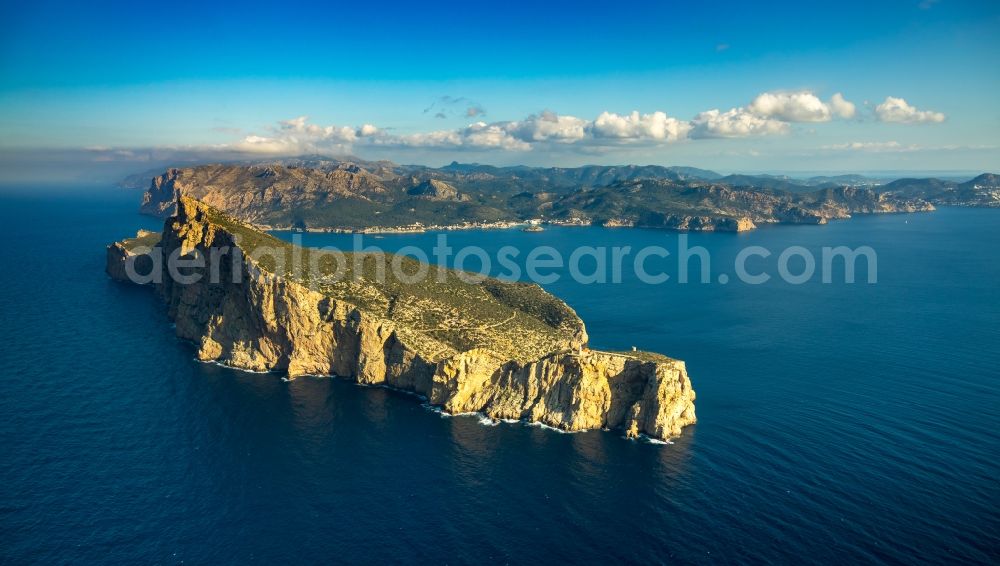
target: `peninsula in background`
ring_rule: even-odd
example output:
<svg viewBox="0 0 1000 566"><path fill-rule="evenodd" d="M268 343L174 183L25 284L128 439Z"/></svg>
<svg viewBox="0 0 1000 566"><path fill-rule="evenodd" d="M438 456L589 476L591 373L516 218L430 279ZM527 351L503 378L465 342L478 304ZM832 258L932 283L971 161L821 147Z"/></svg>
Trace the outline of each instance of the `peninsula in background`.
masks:
<svg viewBox="0 0 1000 566"><path fill-rule="evenodd" d="M689 167L634 166L592 166L572 168L500 167L454 164L440 168L400 165L385 161L374 162L309 157L252 163L207 165L170 169L151 178L152 172L128 179L127 185L146 184L141 211L162 217L171 215L179 195L191 196L262 229L319 231L404 232L438 229L508 227L529 222L539 224L630 226L699 231L744 231L768 224L820 224L858 214L931 211L937 205L1000 207L1000 176L986 173L963 183L933 179L903 179L886 183L857 175L795 179L774 176L724 175Z"/></svg>

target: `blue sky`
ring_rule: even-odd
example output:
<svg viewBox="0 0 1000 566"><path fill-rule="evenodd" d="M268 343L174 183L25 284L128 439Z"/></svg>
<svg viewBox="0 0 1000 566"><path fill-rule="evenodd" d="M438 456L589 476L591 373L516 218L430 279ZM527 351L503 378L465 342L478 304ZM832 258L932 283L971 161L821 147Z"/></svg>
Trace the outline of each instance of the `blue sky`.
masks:
<svg viewBox="0 0 1000 566"><path fill-rule="evenodd" d="M166 3L98 2L87 5L56 2L4 3L0 15L7 24L0 40L0 164L17 178L37 164L102 165L109 170L140 170L168 162L316 152L437 165L455 160L507 164L659 163L693 165L727 171L1000 170L1000 3L990 2L914 0L901 2L769 3L671 2L609 3L557 2L371 3Z"/></svg>

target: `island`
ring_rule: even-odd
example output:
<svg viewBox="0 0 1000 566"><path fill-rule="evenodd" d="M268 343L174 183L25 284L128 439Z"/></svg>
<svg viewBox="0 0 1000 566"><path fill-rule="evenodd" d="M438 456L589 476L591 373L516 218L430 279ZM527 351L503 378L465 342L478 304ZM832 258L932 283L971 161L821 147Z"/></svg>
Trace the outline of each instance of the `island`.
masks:
<svg viewBox="0 0 1000 566"><path fill-rule="evenodd" d="M492 419L521 420L566 430L611 429L623 431L626 436L665 440L680 435L683 428L695 422L694 392L683 362L658 354L639 351L617 352L590 350L585 325L572 308L537 285L484 278L470 282L462 273L399 256L368 253L344 254L340 263L327 252L292 245L195 198L178 193L161 233L143 232L108 246L106 272L114 279L149 285L165 302L178 337L195 343L198 359L256 372L282 372L289 378L308 375L341 377L366 385L385 386L417 394L449 414L480 413ZM179 276L153 277L157 259L173 256L192 260ZM399 261L404 274L427 273L416 282L379 269L380 260Z"/></svg>

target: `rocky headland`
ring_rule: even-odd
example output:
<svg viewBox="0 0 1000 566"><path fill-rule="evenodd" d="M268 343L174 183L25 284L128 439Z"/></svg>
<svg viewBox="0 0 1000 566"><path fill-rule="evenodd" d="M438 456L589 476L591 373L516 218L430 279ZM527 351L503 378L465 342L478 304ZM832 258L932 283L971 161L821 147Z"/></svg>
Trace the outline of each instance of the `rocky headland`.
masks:
<svg viewBox="0 0 1000 566"><path fill-rule="evenodd" d="M157 254L202 260L182 273L198 281L180 282L169 276L148 283L165 302L179 337L196 343L198 358L246 370L287 372L287 376L334 375L371 385L382 385L416 393L449 413L479 412L493 419L520 419L566 430L617 429L632 437L671 438L695 421L694 393L683 362L643 351L621 353L590 350L584 323L570 307L536 285L485 279L471 283L453 271L399 257L404 273L428 272L419 282L401 281L388 270L379 276L379 257L373 254L350 254L343 272L318 250L297 247L277 239L198 200L178 194L161 234L143 233L107 247L107 273L116 279L130 281L129 271L152 272ZM450 191L434 187L435 198Z"/></svg>

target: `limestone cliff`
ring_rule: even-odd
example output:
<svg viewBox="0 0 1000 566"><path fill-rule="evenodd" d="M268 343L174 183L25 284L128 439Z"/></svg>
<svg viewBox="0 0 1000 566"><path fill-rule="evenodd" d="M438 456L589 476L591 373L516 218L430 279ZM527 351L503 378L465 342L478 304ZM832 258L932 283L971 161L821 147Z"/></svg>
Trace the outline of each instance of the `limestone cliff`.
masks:
<svg viewBox="0 0 1000 566"><path fill-rule="evenodd" d="M144 275L150 273L152 269L151 259L147 252L159 243L162 234L145 230L139 230L135 237L111 244L107 247L106 273L115 280L128 281L138 284L145 284L145 277L131 277L127 268L131 266L133 275Z"/></svg>
<svg viewBox="0 0 1000 566"><path fill-rule="evenodd" d="M199 201L181 196L174 216L166 221L160 241L130 239L109 246L107 272L117 279L125 279L125 265L136 258L140 245L153 246L166 257L173 253L204 260L181 274L199 280L183 283L167 277L154 285L167 304L179 337L196 342L199 358L249 370L280 370L292 377L309 374L342 376L366 384L381 384L417 393L451 413L480 412L497 419L523 419L567 430L606 428L658 438L678 436L684 426L695 422L694 393L683 362L644 352L617 353L588 350L586 328L572 309L536 286L495 281L465 282L453 271L427 266L430 282L401 284L390 276L384 281L373 276L376 257L360 257L343 281L333 281L329 271L305 273L287 269L278 258L283 254L306 254L302 264L323 263L314 251L289 245L228 217ZM256 256L254 248L271 248L271 256Z"/></svg>

